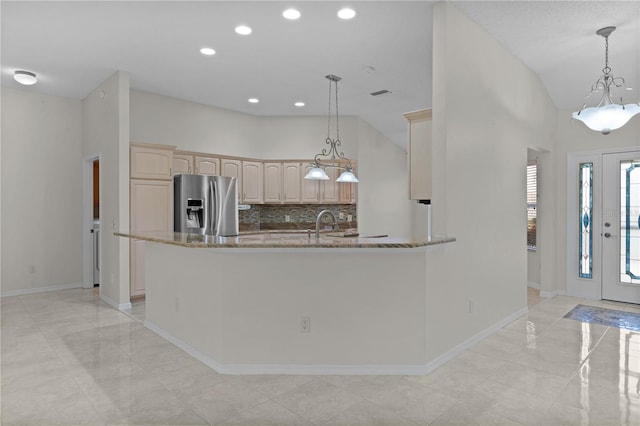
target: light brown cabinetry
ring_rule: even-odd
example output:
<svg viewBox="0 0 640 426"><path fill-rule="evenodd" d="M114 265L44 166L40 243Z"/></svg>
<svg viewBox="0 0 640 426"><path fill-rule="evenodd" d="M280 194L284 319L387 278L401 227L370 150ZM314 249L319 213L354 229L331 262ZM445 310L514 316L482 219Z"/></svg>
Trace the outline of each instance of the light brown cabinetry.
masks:
<svg viewBox="0 0 640 426"><path fill-rule="evenodd" d="M241 199L243 203L263 203L263 162L246 161L242 161L242 197Z"/></svg>
<svg viewBox="0 0 640 426"><path fill-rule="evenodd" d="M283 167L282 163L268 162L264 162L264 203L278 203L282 202L283 186Z"/></svg>
<svg viewBox="0 0 640 426"><path fill-rule="evenodd" d="M130 144L130 233L161 231L171 231L173 227L173 188L172 181L175 147L162 145L144 144ZM130 293L132 297L145 295L144 265L144 242L132 240L130 244ZM186 163L178 160L179 167L184 167Z"/></svg>
<svg viewBox="0 0 640 426"><path fill-rule="evenodd" d="M161 231L170 231L173 227L173 186L171 180L153 180L131 179L130 184L130 233ZM144 242L133 240L130 247L130 284L131 296L139 296L144 295L145 288L144 271Z"/></svg>
<svg viewBox="0 0 640 426"><path fill-rule="evenodd" d="M194 156L187 154L173 153L173 161L172 174L173 176L183 174L192 174L194 169Z"/></svg>
<svg viewBox="0 0 640 426"><path fill-rule="evenodd" d="M339 197L340 199L340 203L349 204L354 204L356 201L356 195L357 183L338 183L339 188L340 192ZM353 168L353 172L356 173L356 162L351 160L351 164Z"/></svg>
<svg viewBox="0 0 640 426"><path fill-rule="evenodd" d="M171 179L172 173L173 152L175 147L145 144L130 145L130 177L133 179Z"/></svg>
<svg viewBox="0 0 640 426"><path fill-rule="evenodd" d="M202 156L195 156L195 174L214 176L217 176L221 174L220 163L220 159L216 157Z"/></svg>
<svg viewBox="0 0 640 426"><path fill-rule="evenodd" d="M432 109L425 109L404 114L409 124L408 132L409 136L408 144L409 174L409 195L411 200L430 200L432 196Z"/></svg>
<svg viewBox="0 0 640 426"><path fill-rule="evenodd" d="M301 163L297 162L282 162L282 169L283 173L282 182L283 202L288 203L297 203L301 202L301 186L303 177L301 174Z"/></svg>

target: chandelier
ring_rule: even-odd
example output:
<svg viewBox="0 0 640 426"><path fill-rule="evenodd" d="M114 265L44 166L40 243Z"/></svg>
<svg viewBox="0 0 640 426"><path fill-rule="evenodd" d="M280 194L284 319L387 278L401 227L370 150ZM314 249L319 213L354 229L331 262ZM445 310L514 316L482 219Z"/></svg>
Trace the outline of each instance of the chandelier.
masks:
<svg viewBox="0 0 640 426"><path fill-rule="evenodd" d="M630 104L622 104L622 97L619 105L613 101L611 92L613 88L625 87L625 80L621 77L614 77L608 64L608 36L616 29L615 25L599 29L596 34L605 38L605 66L602 70L603 74L592 86L591 91L585 100L582 109L572 114L573 118L581 121L589 128L595 131L598 131L605 135L623 126L634 116L640 112L640 105L632 103ZM586 108L587 100L594 92L603 91L601 99L597 106Z"/></svg>
<svg viewBox="0 0 640 426"><path fill-rule="evenodd" d="M319 180L330 180L324 168L336 168L344 170L336 180L338 182L355 183L359 182L354 174L351 162L348 158L344 157L344 153L338 150L342 144L339 138L338 90L338 83L341 79L340 77L333 75L324 76L329 80L329 100L328 117L327 136L325 143L329 145L329 149L323 148L321 153L315 155L311 168L304 179ZM336 135L335 139L331 139L331 121L332 87L335 83L335 115ZM321 161L320 157L327 157Z"/></svg>

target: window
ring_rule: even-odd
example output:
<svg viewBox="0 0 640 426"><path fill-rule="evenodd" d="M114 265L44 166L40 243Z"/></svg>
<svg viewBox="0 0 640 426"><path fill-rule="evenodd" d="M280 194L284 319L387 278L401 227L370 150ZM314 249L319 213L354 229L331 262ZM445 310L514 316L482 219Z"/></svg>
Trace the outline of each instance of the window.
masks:
<svg viewBox="0 0 640 426"><path fill-rule="evenodd" d="M536 222L537 214L537 163L534 163L527 166L527 246L529 250L536 250L537 244Z"/></svg>
<svg viewBox="0 0 640 426"><path fill-rule="evenodd" d="M580 163L579 168L579 214L578 218L579 232L579 278L593 279L593 236L592 229L593 207L593 163Z"/></svg>

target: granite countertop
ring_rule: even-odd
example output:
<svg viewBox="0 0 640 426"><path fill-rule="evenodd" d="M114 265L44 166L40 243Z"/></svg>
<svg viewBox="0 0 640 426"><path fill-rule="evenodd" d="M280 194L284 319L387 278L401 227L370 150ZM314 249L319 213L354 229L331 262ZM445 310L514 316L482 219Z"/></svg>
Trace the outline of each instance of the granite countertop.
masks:
<svg viewBox="0 0 640 426"><path fill-rule="evenodd" d="M291 230L279 231L274 230L266 232L253 232L243 233L236 237L217 237L213 236L170 232L149 232L132 234L116 232L113 235L129 238L165 244L194 248L416 248L456 241L454 237L434 237L430 242L425 238L408 238L381 236L345 236L341 233L331 232L323 232L317 241L312 231L310 235L305 231L296 232Z"/></svg>

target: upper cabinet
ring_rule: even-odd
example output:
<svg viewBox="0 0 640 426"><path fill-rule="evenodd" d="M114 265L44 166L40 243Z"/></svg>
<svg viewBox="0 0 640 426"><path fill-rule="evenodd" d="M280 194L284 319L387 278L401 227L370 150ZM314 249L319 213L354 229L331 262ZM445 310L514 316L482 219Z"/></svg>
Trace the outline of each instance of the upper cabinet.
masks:
<svg viewBox="0 0 640 426"><path fill-rule="evenodd" d="M410 199L415 200L431 200L432 193L432 111L431 108L403 114L408 121L409 126L408 133L409 137L408 144L409 170L409 191Z"/></svg>
<svg viewBox="0 0 640 426"><path fill-rule="evenodd" d="M283 179L283 174L282 163L270 162L264 162L264 203L279 203L282 201Z"/></svg>
<svg viewBox="0 0 640 426"><path fill-rule="evenodd" d="M194 161L195 165L195 174L214 176L218 176L221 175L220 163L220 159L216 157L206 156L196 156Z"/></svg>
<svg viewBox="0 0 640 426"><path fill-rule="evenodd" d="M301 202L301 187L302 183L301 166L301 162L282 162L282 188L283 196L282 200L286 203L297 203Z"/></svg>
<svg viewBox="0 0 640 426"><path fill-rule="evenodd" d="M188 174L192 174L194 169L194 158L192 155L175 152L173 155L173 162L172 173L173 175Z"/></svg>
<svg viewBox="0 0 640 426"><path fill-rule="evenodd" d="M242 161L242 197L241 199L243 203L263 203L263 162L246 161Z"/></svg>
<svg viewBox="0 0 640 426"><path fill-rule="evenodd" d="M173 154L175 147L159 145L145 144L131 144L130 149L130 177L133 179L153 179L170 180L172 177L172 172Z"/></svg>
<svg viewBox="0 0 640 426"><path fill-rule="evenodd" d="M242 194L243 190L242 185L242 161L233 159L221 158L220 162L220 166L221 176L236 177L237 181L236 185L237 189L238 196L238 200L241 204L242 200Z"/></svg>

